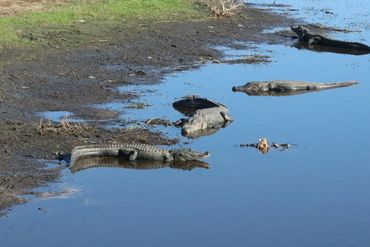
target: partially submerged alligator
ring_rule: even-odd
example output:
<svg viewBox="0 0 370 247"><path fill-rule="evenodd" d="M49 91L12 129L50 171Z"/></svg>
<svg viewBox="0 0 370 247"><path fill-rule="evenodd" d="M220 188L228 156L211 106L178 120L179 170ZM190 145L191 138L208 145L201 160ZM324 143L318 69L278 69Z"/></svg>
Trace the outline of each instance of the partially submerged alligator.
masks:
<svg viewBox="0 0 370 247"><path fill-rule="evenodd" d="M356 81L337 82L329 83L319 83L298 81L282 80L273 80L271 81L253 82L249 82L242 86L238 86L231 88L235 92L243 92L249 95L258 96L285 96L305 93L324 90L351 86L359 83Z"/></svg>
<svg viewBox="0 0 370 247"><path fill-rule="evenodd" d="M121 157L126 159L130 161L141 160L146 160L166 162L188 161L199 160L207 157L211 155L207 152L199 152L184 148L182 149L177 149L169 150L160 148L152 145L142 144L106 144L102 145L96 145L78 146L73 149L71 155L71 166L73 166L77 160L83 157Z"/></svg>
<svg viewBox="0 0 370 247"><path fill-rule="evenodd" d="M188 119L182 120L181 126L182 128L182 134L187 136L193 133L201 130L219 128L225 127L233 121L233 120L229 114L227 108L223 106L219 106L217 107L207 108L198 110L190 117Z"/></svg>
<svg viewBox="0 0 370 247"><path fill-rule="evenodd" d="M70 169L73 173L78 172L82 170L93 168L118 168L140 170L144 170L166 168L170 168L183 170L187 170L189 171L195 168L200 168L209 169L209 165L203 161L193 160L195 161L173 162L169 163L169 162L142 160L133 162L129 161L123 158L103 157L84 157L86 158L81 158L72 165Z"/></svg>
<svg viewBox="0 0 370 247"><path fill-rule="evenodd" d="M351 42L332 39L325 37L321 35L312 33L306 28L302 26L291 26L291 30L297 34L299 43L304 45L313 46L320 46L329 47L326 51L331 51L339 53L344 53L357 55L366 54L370 53L370 47L364 44L357 42ZM334 48L338 50L331 50L330 48Z"/></svg>
<svg viewBox="0 0 370 247"><path fill-rule="evenodd" d="M205 98L201 98L197 96L186 96L180 100L173 103L173 107L180 112L190 117L186 119L182 119L177 122L177 126L181 126L182 130L182 134L189 137L198 137L202 135L206 135L211 134L215 132L219 129L225 127L233 121L232 117L229 115L227 107L219 103L214 102L209 100Z"/></svg>

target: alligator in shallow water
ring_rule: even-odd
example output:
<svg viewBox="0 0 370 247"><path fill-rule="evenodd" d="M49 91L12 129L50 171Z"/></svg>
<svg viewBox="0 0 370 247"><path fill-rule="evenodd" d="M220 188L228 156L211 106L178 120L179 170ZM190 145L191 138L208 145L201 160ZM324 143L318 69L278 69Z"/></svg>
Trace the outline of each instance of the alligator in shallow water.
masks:
<svg viewBox="0 0 370 247"><path fill-rule="evenodd" d="M144 144L104 144L102 145L96 145L78 146L73 149L71 155L71 166L79 159L83 157L120 157L125 158L130 161L141 160L146 160L167 162L188 161L199 160L208 157L210 154L207 152L199 152L186 148L169 150L160 148L156 146Z"/></svg>
<svg viewBox="0 0 370 247"><path fill-rule="evenodd" d="M364 44L357 42L351 42L332 39L325 37L321 35L312 33L306 28L302 26L291 26L291 30L297 34L299 43L303 45L308 45L308 48L314 48L314 49L318 48L318 51L323 50L327 47L326 51L330 51L340 53L352 54L357 55L366 54L370 53L370 47ZM321 48L324 47L324 49Z"/></svg>
<svg viewBox="0 0 370 247"><path fill-rule="evenodd" d="M249 82L242 86L236 86L231 89L235 92L243 92L249 95L254 96L285 96L305 93L337 88L351 86L359 83L356 81L337 82L329 83L319 83L298 81L282 80L273 80L271 81L253 82Z"/></svg>
<svg viewBox="0 0 370 247"><path fill-rule="evenodd" d="M70 168L73 173L78 172L82 170L93 168L118 168L140 170L158 169L165 168L170 168L190 171L195 168L209 169L209 165L202 161L196 160L192 161L164 162L160 161L142 160L133 162L123 158L103 157L87 157L78 159Z"/></svg>
<svg viewBox="0 0 370 247"><path fill-rule="evenodd" d="M177 126L181 126L183 135L189 137L193 138L198 137L204 135L209 135L215 133L219 129L225 127L233 121L232 117L229 115L228 110L226 106L216 102L211 101L207 99L191 95L193 96L185 96L180 100L173 103L173 107L178 111L189 117L189 118L177 121Z"/></svg>
<svg viewBox="0 0 370 247"><path fill-rule="evenodd" d="M233 120L229 114L228 109L224 106L215 107L202 109L197 110L194 114L187 119L181 120L182 134L186 136L191 136L192 133L199 132L200 130L213 129L217 129L225 127L230 124Z"/></svg>

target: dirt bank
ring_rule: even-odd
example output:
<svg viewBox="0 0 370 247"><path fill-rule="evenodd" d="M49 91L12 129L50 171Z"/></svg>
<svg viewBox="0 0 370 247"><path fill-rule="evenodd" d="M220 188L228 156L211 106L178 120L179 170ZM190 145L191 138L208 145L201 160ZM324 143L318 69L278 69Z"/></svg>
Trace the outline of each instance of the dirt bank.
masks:
<svg viewBox="0 0 370 247"><path fill-rule="evenodd" d="M269 33L264 33L263 30L279 26L290 26L293 20L261 10L246 8L240 14L224 19L211 18L199 21L149 23L144 21L135 25L123 23L114 28L104 31L104 37L97 35L95 40L82 47L71 43L79 37L80 33L76 30L66 32L48 31L36 37L31 33L25 37L37 42L42 36L43 48L35 50L7 50L1 52L0 85L0 96L2 113L0 117L0 210L8 207L12 204L24 202L15 195L36 186L58 179L64 166L49 168L45 166L50 160L54 161L69 153L73 146L85 143L98 143L110 141L125 142L140 142L169 145L177 142L164 137L159 133L153 133L144 129L126 129L114 131L102 128L100 121L93 122L88 126L40 123L39 111L68 111L83 119L97 120L113 121L119 113L97 109L92 106L99 103L116 101L126 103L131 99L141 96L134 93L121 94L115 89L119 86L144 83L159 83L166 74L178 70L186 70L200 66L206 61L221 60L222 52L211 48L218 45L225 45L237 48L243 48L254 43L285 43L290 42L289 38ZM247 42L241 44L234 41Z"/></svg>

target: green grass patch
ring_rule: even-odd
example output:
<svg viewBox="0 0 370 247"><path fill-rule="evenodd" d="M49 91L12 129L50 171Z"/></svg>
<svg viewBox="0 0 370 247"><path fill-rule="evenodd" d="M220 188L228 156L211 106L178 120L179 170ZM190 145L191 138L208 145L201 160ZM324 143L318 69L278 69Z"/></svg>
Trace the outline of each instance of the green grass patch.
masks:
<svg viewBox="0 0 370 247"><path fill-rule="evenodd" d="M61 5L50 5L49 11L27 12L13 16L4 16L0 17L0 47L9 47L29 44L34 45L47 39L46 33L52 30L76 30L77 25L79 30L84 28L82 23L90 28L94 27L104 29L104 26L120 25L129 23L133 23L144 20L149 21L154 20L158 21L169 20L183 20L203 17L207 15L206 11L198 6L191 0L73 0L68 3Z"/></svg>

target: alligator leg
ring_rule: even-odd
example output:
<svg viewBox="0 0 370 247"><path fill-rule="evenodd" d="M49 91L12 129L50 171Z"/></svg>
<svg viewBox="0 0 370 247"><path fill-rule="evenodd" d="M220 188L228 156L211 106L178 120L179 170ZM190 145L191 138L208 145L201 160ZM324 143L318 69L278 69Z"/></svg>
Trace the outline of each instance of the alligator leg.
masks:
<svg viewBox="0 0 370 247"><path fill-rule="evenodd" d="M312 37L311 39L310 37L308 44L311 45L318 44L321 40L321 38L319 37Z"/></svg>
<svg viewBox="0 0 370 247"><path fill-rule="evenodd" d="M223 118L226 124L227 123L231 121L233 120L227 115L228 114L224 112L220 112L220 113Z"/></svg>
<svg viewBox="0 0 370 247"><path fill-rule="evenodd" d="M173 158L171 154L165 154L163 158L164 158L164 162L172 162L173 160Z"/></svg>
<svg viewBox="0 0 370 247"><path fill-rule="evenodd" d="M137 157L138 153L138 152L133 150L133 152L132 150L129 154L129 156L128 156L130 161L135 161Z"/></svg>

